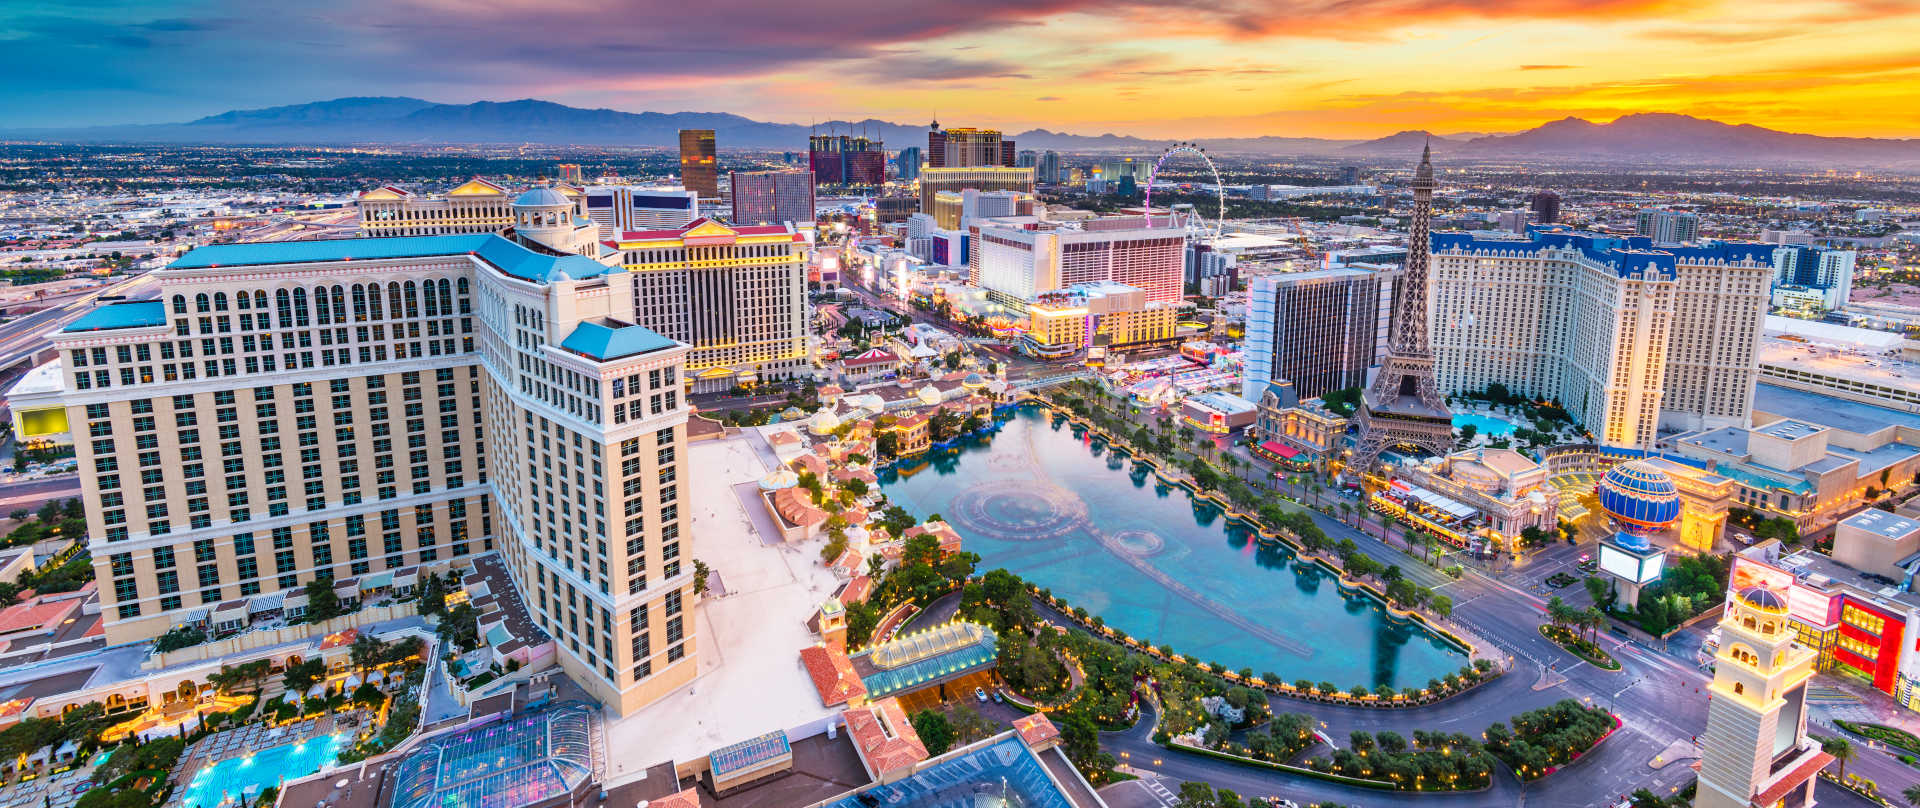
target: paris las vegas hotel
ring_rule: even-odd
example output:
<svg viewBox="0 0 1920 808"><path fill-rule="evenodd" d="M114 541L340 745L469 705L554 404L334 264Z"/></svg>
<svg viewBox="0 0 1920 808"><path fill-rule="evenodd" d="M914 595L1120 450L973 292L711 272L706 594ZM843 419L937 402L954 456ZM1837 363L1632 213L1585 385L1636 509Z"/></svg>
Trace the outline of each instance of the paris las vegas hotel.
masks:
<svg viewBox="0 0 1920 808"><path fill-rule="evenodd" d="M102 305L54 336L60 384L31 402L63 407L82 467L89 534L109 644L140 641L164 633L181 614L240 599L273 598L323 576L341 581L409 568L437 569L470 555L499 552L538 626L554 639L562 669L618 713L632 712L692 678L696 672L686 453L689 381L796 369L803 361L805 236L788 226L734 228L703 219L636 222L630 190L618 216L589 216L587 193L540 187L512 197L495 185L470 183L442 199L411 201L393 188L369 192L368 210L393 209L371 238L201 246L157 273L160 300Z"/></svg>

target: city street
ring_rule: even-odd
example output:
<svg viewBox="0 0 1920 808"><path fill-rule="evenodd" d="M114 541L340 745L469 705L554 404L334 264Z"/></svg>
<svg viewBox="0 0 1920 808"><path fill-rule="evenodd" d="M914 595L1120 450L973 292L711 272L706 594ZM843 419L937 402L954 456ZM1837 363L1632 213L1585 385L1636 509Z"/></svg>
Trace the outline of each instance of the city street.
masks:
<svg viewBox="0 0 1920 808"><path fill-rule="evenodd" d="M26 315L0 325L0 369L8 368L47 347L46 334L65 326L90 311L101 296L124 296L130 299L150 299L158 294L158 287L146 288L153 281L149 274L140 274L82 295L68 302Z"/></svg>

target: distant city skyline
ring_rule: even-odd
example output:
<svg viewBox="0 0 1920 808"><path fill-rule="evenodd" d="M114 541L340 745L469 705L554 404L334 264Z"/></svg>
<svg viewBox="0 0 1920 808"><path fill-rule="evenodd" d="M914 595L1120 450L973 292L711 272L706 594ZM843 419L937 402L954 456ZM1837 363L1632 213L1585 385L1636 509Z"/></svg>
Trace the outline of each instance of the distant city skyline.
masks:
<svg viewBox="0 0 1920 808"><path fill-rule="evenodd" d="M36 78L0 89L9 124L22 127L175 122L227 111L355 95L411 95L450 103L535 97L572 105L638 111L731 111L761 120L932 119L1019 131L1034 128L1158 137L1298 136L1366 139L1415 128L1445 133L1514 131L1567 115L1602 121L1637 112L1673 112L1812 134L1875 137L1920 137L1920 122L1907 112L1920 61L1903 34L1920 20L1920 5L1890 0L1716 2L1516 0L1309 0L1293 3L1093 4L1077 0L877 8L844 0L802 3L728 2L711 14L687 14L658 2L457 4L444 0L352 1L266 15L233 0L131 1L110 7L65 3L0 9L0 68Z"/></svg>

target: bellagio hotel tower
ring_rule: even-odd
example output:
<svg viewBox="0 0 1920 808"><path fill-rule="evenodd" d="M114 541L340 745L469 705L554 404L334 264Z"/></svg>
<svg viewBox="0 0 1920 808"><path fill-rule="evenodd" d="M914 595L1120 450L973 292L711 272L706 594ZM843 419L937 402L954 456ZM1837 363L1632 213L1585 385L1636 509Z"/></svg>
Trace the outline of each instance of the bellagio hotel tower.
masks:
<svg viewBox="0 0 1920 808"><path fill-rule="evenodd" d="M89 536L110 644L163 634L185 612L295 590L320 577L343 581L409 568L440 569L463 557L494 551L505 561L536 625L554 639L562 668L613 710L629 713L691 679L696 669L683 377L689 346L636 323L635 274L564 195L536 188L513 202L514 227L507 232L198 247L156 274L160 300L103 305L56 335L64 406L82 467Z"/></svg>

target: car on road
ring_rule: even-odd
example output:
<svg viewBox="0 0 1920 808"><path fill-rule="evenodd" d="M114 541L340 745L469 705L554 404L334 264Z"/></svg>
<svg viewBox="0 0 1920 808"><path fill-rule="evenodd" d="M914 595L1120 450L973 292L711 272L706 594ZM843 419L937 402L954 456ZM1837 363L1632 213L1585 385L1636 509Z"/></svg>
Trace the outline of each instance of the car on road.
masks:
<svg viewBox="0 0 1920 808"><path fill-rule="evenodd" d="M988 701L988 697L983 688L976 687L974 691L974 695L977 701L983 703Z"/></svg>

